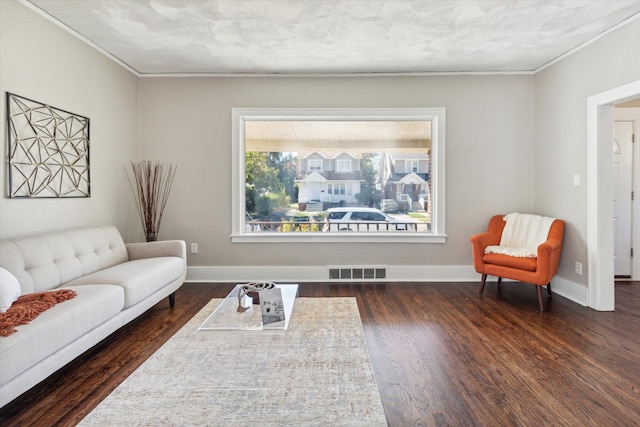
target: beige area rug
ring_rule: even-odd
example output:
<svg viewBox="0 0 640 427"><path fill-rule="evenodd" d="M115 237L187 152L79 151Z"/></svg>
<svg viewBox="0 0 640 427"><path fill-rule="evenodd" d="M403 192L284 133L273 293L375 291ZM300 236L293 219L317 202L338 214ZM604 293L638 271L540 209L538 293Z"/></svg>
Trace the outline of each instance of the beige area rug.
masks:
<svg viewBox="0 0 640 427"><path fill-rule="evenodd" d="M387 426L386 420L369 356L355 298L297 298L287 331L199 331L198 327L222 300L214 299L91 412L79 425L85 426L368 426Z"/></svg>

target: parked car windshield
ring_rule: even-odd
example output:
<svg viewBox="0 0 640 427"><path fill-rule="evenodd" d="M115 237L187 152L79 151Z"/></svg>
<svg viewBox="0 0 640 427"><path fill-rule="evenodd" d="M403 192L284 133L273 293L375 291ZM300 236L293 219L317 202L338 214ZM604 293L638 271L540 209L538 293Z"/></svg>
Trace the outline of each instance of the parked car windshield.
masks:
<svg viewBox="0 0 640 427"><path fill-rule="evenodd" d="M385 221L389 218L380 213L374 212L362 212L356 211L351 213L351 220L360 221Z"/></svg>
<svg viewBox="0 0 640 427"><path fill-rule="evenodd" d="M329 220L335 220L342 219L345 215L348 212L344 211L338 211L336 212L330 212L328 216Z"/></svg>

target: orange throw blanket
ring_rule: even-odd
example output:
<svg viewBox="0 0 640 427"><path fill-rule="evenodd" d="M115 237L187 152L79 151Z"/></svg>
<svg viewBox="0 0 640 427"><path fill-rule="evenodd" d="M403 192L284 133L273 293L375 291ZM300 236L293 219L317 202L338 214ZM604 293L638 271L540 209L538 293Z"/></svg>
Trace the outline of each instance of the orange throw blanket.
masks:
<svg viewBox="0 0 640 427"><path fill-rule="evenodd" d="M37 317L43 312L52 307L56 304L73 298L77 295L75 291L67 289L53 291L36 293L20 296L6 312L0 314L0 336L8 336L16 332L15 326L26 324Z"/></svg>

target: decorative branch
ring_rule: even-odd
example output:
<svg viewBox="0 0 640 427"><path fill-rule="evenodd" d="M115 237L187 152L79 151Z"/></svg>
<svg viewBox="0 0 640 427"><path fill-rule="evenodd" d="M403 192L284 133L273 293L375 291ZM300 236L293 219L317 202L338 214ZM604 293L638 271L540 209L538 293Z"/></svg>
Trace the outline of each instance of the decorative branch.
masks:
<svg viewBox="0 0 640 427"><path fill-rule="evenodd" d="M133 174L133 181L127 172L126 173L130 186L134 195L138 211L146 237L146 241L153 241L157 240L163 213L169 196L176 170L176 166L171 164L165 164L158 162L145 161L135 162L131 161L131 166Z"/></svg>

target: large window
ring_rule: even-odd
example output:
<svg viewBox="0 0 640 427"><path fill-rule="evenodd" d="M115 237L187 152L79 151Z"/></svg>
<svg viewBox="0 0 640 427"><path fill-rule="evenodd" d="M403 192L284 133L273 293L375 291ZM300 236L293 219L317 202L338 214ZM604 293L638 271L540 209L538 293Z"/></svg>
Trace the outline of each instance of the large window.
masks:
<svg viewBox="0 0 640 427"><path fill-rule="evenodd" d="M309 159L308 162L308 170L313 171L322 171L322 160L320 159Z"/></svg>
<svg viewBox="0 0 640 427"><path fill-rule="evenodd" d="M350 172L351 170L351 160L349 159L338 159L336 162L336 168L337 172Z"/></svg>
<svg viewBox="0 0 640 427"><path fill-rule="evenodd" d="M330 195L352 195L351 186L350 184L340 183L328 183L327 186L327 194Z"/></svg>
<svg viewBox="0 0 640 427"><path fill-rule="evenodd" d="M444 214L444 181L445 113L444 108L402 109L291 109L233 108L233 161L232 240L236 242L319 241L441 242L445 241ZM363 212L376 212L375 219L363 224ZM334 213L347 211L337 224L333 224Z"/></svg>

